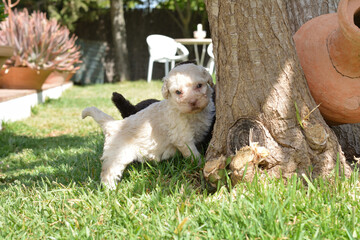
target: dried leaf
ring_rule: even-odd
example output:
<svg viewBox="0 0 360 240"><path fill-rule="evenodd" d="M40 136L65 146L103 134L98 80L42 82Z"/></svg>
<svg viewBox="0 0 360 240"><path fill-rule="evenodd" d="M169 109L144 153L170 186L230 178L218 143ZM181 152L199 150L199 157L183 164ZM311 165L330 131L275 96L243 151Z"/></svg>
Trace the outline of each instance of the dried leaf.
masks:
<svg viewBox="0 0 360 240"><path fill-rule="evenodd" d="M187 216L186 219L185 217L179 225L178 225L174 231L175 234L179 234L182 230L185 224L188 220L189 219Z"/></svg>

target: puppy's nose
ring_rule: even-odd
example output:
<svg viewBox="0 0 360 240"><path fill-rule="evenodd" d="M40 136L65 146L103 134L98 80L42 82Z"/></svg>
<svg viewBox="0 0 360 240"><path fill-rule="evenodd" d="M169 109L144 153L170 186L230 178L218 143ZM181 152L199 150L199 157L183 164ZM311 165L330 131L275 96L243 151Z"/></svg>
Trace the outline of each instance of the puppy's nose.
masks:
<svg viewBox="0 0 360 240"><path fill-rule="evenodd" d="M191 100L190 102L189 100L189 104L192 106L196 106L197 102L197 100Z"/></svg>

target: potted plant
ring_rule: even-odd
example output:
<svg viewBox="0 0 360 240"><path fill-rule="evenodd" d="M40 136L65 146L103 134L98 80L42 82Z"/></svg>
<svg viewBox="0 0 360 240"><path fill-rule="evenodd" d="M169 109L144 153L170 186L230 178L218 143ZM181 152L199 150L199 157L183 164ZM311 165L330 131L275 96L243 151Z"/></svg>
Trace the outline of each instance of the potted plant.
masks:
<svg viewBox="0 0 360 240"><path fill-rule="evenodd" d="M10 11L9 17L0 23L0 45L10 44L15 48L13 56L7 60L3 68L0 73L0 87L9 88L35 89L40 90L45 80L54 70L62 72L73 72L77 70L75 64L80 62L80 54L79 47L75 45L76 38L73 34L70 38L70 32L66 27L60 26L56 20L50 20L46 18L46 14L38 11L29 14L27 9L20 11Z"/></svg>

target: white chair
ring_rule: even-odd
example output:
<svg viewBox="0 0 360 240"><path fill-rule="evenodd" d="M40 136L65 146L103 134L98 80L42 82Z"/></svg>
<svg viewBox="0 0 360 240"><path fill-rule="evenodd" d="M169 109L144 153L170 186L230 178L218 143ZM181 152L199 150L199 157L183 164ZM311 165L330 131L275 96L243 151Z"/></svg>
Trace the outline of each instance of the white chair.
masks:
<svg viewBox="0 0 360 240"><path fill-rule="evenodd" d="M175 61L184 61L188 60L189 52L185 46L177 42L173 39L169 37L162 35L155 34L153 35L149 35L146 40L148 47L150 56L149 59L148 73L147 78L147 82L150 82L152 78L153 63L156 62L165 63L165 75L167 75L169 71L169 62L171 62L171 68L175 67Z"/></svg>
<svg viewBox="0 0 360 240"><path fill-rule="evenodd" d="M210 58L207 64L207 68L210 74L213 74L215 69L215 64L213 50L213 45L214 44L210 43L207 49L207 52Z"/></svg>

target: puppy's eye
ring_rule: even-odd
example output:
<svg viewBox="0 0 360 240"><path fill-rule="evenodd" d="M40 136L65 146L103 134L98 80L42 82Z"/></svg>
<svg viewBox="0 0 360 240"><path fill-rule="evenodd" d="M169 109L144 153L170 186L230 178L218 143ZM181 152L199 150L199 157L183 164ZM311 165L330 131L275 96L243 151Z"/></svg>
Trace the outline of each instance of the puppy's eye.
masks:
<svg viewBox="0 0 360 240"><path fill-rule="evenodd" d="M182 92L178 90L177 89L175 93L178 95L182 94Z"/></svg>
<svg viewBox="0 0 360 240"><path fill-rule="evenodd" d="M197 88L201 88L203 86L200 82L196 87Z"/></svg>

